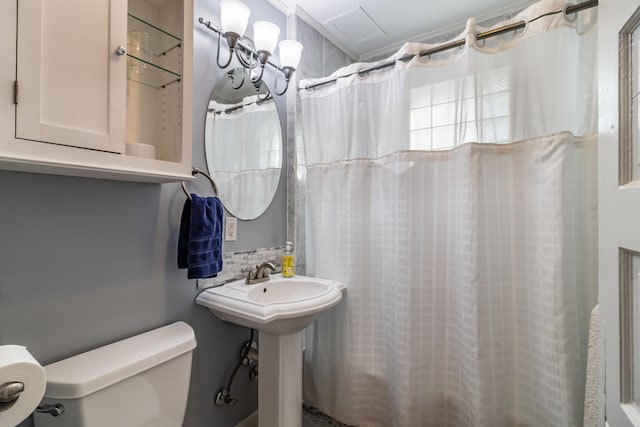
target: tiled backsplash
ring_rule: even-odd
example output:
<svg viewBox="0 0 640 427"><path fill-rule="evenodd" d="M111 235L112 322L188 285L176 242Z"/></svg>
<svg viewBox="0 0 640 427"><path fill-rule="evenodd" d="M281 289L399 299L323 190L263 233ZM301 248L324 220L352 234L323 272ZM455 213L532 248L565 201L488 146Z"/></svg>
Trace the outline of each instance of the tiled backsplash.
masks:
<svg viewBox="0 0 640 427"><path fill-rule="evenodd" d="M216 277L205 279L197 279L197 289L203 289L222 285L228 282L240 279L246 277L247 273L241 270L251 267L254 268L264 262L268 261L274 263L277 272L281 272L281 257L284 251L284 245L278 247L264 248L233 252L223 253L223 269Z"/></svg>

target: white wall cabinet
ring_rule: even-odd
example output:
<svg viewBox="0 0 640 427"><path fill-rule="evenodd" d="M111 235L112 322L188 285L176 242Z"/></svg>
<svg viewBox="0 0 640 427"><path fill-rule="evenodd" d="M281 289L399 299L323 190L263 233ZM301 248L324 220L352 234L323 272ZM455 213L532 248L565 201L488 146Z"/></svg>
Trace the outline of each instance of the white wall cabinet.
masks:
<svg viewBox="0 0 640 427"><path fill-rule="evenodd" d="M191 121L193 0L56 0L9 0L0 7L0 52L6 60L0 67L0 81L4 82L0 91L0 169L151 182L169 182L191 178Z"/></svg>

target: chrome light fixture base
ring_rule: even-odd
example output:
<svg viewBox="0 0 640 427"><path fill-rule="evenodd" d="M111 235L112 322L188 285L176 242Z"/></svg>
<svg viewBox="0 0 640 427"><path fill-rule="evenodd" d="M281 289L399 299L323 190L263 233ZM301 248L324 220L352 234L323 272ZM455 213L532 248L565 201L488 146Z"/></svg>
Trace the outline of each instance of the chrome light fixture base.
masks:
<svg viewBox="0 0 640 427"><path fill-rule="evenodd" d="M250 74L251 82L256 83L262 80L264 73L264 69L268 63L275 69L275 74L274 90L278 83L279 74L282 73L285 79L285 85L282 91L273 90L278 95L283 95L287 89L291 78L297 66L302 48L299 42L291 40L284 40L280 42L280 56L284 65L280 66L270 60L273 52L262 49L255 50L256 43L250 38L233 31L225 31L200 17L197 21L218 35L218 50L216 56L216 63L221 68L227 68L232 62L234 53L239 62L244 68L256 71ZM228 56L225 62L221 63L220 59L221 43L223 36L228 46ZM244 18L244 26L234 24L233 28L246 28L247 14ZM260 41L260 47L273 46L265 40ZM270 33L275 35L275 43L279 31L277 27ZM259 22L268 26L274 27L276 25L263 21ZM236 5L236 12L239 1L233 0ZM253 31L257 31L255 26L259 23L255 22ZM247 9L243 4L240 9ZM260 70L253 70L259 66ZM230 3L232 0L224 0ZM223 23L225 16L223 11Z"/></svg>

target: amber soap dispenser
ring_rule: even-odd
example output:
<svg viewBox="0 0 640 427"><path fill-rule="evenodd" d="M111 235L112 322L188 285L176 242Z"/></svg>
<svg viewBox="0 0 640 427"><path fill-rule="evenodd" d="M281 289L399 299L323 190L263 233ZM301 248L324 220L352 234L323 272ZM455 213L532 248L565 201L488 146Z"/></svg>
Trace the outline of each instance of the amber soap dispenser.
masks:
<svg viewBox="0 0 640 427"><path fill-rule="evenodd" d="M293 253L293 246L292 242L286 242L285 245L284 253L281 260L282 268L282 276L288 278L294 276L295 272L295 261Z"/></svg>

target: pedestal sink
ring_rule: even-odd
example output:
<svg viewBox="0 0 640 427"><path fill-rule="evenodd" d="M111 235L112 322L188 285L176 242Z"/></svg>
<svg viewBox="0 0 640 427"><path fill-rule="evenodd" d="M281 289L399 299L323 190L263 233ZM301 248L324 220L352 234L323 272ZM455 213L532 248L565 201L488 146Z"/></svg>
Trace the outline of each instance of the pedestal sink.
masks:
<svg viewBox="0 0 640 427"><path fill-rule="evenodd" d="M210 309L215 315L223 320L259 330L259 372L258 409L259 427L300 427L302 416L302 330L315 320L320 313L338 304L346 287L344 283L329 280L300 276L285 278L279 275L272 275L270 281L248 286L243 279L203 291L196 299L196 303Z"/></svg>

